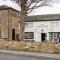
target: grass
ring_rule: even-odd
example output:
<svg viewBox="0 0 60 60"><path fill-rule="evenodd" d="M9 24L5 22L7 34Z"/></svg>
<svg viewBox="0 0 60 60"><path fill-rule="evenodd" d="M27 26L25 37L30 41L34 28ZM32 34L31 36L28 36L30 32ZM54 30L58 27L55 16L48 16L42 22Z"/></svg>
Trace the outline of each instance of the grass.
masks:
<svg viewBox="0 0 60 60"><path fill-rule="evenodd" d="M3 49L7 49L19 51L28 51L37 52L41 52L54 53L59 53L60 55L60 44L54 44L42 43L33 42L29 42L19 41L21 42L15 41L0 41L0 48Z"/></svg>

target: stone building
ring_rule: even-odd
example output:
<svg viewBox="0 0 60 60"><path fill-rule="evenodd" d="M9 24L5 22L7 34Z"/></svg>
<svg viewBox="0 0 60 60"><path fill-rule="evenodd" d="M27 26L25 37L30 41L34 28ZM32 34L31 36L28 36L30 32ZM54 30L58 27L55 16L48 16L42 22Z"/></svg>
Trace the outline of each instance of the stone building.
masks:
<svg viewBox="0 0 60 60"><path fill-rule="evenodd" d="M0 6L0 39L11 40L16 40L16 36L19 32L19 28L18 30L19 26L18 22L19 24L20 12L15 9L8 6L2 5L4 6Z"/></svg>

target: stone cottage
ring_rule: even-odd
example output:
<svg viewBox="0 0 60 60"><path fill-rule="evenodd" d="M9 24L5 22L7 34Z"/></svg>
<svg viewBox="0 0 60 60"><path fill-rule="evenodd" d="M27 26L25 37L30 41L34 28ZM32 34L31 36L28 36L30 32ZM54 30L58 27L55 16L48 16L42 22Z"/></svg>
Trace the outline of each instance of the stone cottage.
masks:
<svg viewBox="0 0 60 60"><path fill-rule="evenodd" d="M19 22L20 16L20 12L13 8L12 8L9 6L2 5L1 7L0 5L0 39L11 40L16 40L16 36L19 32Z"/></svg>

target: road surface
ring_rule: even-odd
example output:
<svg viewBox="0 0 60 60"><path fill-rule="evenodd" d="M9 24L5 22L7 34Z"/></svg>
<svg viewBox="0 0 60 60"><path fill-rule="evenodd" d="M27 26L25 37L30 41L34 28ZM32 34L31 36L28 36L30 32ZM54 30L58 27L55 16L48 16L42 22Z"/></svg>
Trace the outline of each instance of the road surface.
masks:
<svg viewBox="0 0 60 60"><path fill-rule="evenodd" d="M0 53L0 60L60 60L60 59L55 59L49 58L37 57L25 56L18 55L10 54Z"/></svg>

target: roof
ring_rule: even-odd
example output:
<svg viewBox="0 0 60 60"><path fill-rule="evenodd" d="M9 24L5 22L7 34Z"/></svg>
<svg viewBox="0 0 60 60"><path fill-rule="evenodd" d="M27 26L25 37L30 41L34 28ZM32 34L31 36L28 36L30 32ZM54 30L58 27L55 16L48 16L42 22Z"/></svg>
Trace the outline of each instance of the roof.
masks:
<svg viewBox="0 0 60 60"><path fill-rule="evenodd" d="M4 10L11 9L16 11L20 13L21 12L11 7L3 5L4 6L0 6L0 10Z"/></svg>
<svg viewBox="0 0 60 60"><path fill-rule="evenodd" d="M0 9L9 8L16 9L14 10L20 11L20 6L15 2L13 2L9 0L0 0Z"/></svg>
<svg viewBox="0 0 60 60"><path fill-rule="evenodd" d="M51 21L56 20L60 20L60 14L50 14L48 15L41 15L29 16L28 17L26 21Z"/></svg>
<svg viewBox="0 0 60 60"><path fill-rule="evenodd" d="M5 5L1 5L3 6L0 6L0 11L2 9L11 8L13 8Z"/></svg>

